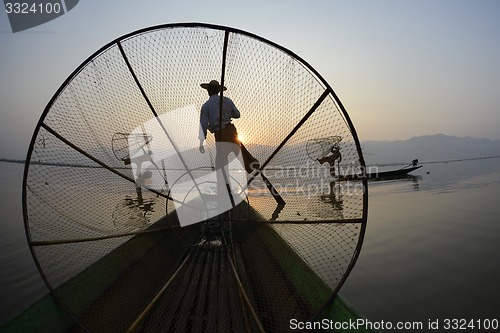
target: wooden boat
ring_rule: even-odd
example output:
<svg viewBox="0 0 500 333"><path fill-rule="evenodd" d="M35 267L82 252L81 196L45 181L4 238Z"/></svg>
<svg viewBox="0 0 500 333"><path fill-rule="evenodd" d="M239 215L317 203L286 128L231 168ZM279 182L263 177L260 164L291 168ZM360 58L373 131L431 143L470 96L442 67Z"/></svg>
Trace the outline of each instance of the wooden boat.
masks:
<svg viewBox="0 0 500 333"><path fill-rule="evenodd" d="M367 174L367 178L371 180L378 179L395 179L408 176L409 173L422 167L422 165L417 165L419 166L415 166L394 170L386 171L369 173Z"/></svg>
<svg viewBox="0 0 500 333"><path fill-rule="evenodd" d="M370 172L366 173L366 178L369 180L383 180L396 179L408 177L410 172L414 171L422 167L422 165L418 165L418 160L414 160L411 164L402 168L396 170L380 171ZM356 174L352 175L343 175L339 177L339 181L345 181L358 180L364 177L362 174Z"/></svg>
<svg viewBox="0 0 500 333"><path fill-rule="evenodd" d="M211 239L198 237L206 235L202 223L179 229L176 214L172 213L157 223L150 232L137 235L70 280L53 290L53 297L48 295L5 326L0 328L0 332L87 332L73 321L63 309L68 309L85 328L93 332L135 332L168 331L194 332L265 331L289 331L291 318L305 318L315 315L316 310L321 309L316 321L326 320L339 323L365 319L339 295L329 301L333 291L269 224L249 221L238 226L231 235L231 239L224 240L220 233ZM255 212L244 203L234 209L248 212L250 219ZM144 270L151 270L148 280L138 284L138 277L144 278ZM362 329L357 332L374 332Z"/></svg>

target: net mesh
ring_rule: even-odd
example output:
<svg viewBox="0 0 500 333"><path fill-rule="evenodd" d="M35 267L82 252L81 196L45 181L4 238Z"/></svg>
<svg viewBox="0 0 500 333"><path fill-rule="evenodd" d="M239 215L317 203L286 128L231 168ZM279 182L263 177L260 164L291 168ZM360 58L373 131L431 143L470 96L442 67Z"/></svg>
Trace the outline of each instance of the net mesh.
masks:
<svg viewBox="0 0 500 333"><path fill-rule="evenodd" d="M366 181L352 177L347 182L341 176L360 174L364 165L355 134L331 89L317 75L311 67L285 49L258 37L233 29L207 25L171 25L147 29L121 38L103 48L83 64L62 86L47 107L32 140L25 179L25 218L29 241L42 275L61 305L73 315L77 322L71 331L114 332L213 331L288 331L291 318L301 321L332 316L327 307L354 263L360 248L366 223ZM176 201L171 196L173 187L191 177L204 177L214 170L215 138L209 133L206 143L207 154L192 150L183 155L186 168L183 178L173 179L166 173L168 159L150 159L157 153L152 146L175 150L185 142L199 140L188 119L199 119L199 110L209 96L200 84L216 79L228 88L223 94L232 99L242 114L234 122L240 139L261 165L261 170L245 177L249 184L237 184L246 189L244 200L226 214L222 224L214 232L205 221L184 227L179 226ZM132 155L140 151L150 163L141 180L134 173ZM161 124L163 131L148 133L148 122L160 118L169 120ZM207 181L198 185L208 191L213 184ZM189 201L196 189L190 189L185 201ZM332 156L334 145L340 152L340 156ZM311 147L319 142L321 147L311 153Z"/></svg>

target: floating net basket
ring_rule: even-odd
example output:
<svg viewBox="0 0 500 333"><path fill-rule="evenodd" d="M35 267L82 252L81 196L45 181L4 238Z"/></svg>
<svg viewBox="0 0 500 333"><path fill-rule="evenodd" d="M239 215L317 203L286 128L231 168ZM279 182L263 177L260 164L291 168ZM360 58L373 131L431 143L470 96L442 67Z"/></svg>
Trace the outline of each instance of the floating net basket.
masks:
<svg viewBox="0 0 500 333"><path fill-rule="evenodd" d="M151 27L121 37L101 48L73 72L50 100L36 128L29 150L25 169L23 199L25 224L29 245L40 271L54 298L75 320L66 329L72 332L156 332L179 331L208 332L282 332L290 330L290 320L305 321L337 318L333 300L350 272L359 254L366 226L367 208L366 179L339 176L361 174L364 167L359 141L349 117L333 90L315 70L297 55L274 43L249 33L231 28L204 24L175 24ZM213 178L217 151L213 134L208 134L204 154L198 150L200 109L209 96L199 85L216 79L227 88L222 94L232 100L242 115L233 121L241 142L260 164L250 175L237 167L231 175L227 193L238 193L229 210L214 217L212 204L221 198ZM328 163L320 164L317 159L326 156L333 146L341 149L342 157L334 176Z"/></svg>

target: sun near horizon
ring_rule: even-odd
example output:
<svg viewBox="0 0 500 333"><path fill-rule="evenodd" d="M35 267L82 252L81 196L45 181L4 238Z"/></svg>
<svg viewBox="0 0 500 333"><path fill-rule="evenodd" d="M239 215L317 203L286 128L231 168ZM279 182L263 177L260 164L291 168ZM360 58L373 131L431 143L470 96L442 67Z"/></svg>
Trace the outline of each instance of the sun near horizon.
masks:
<svg viewBox="0 0 500 333"><path fill-rule="evenodd" d="M245 143L246 135L244 133L238 132L238 140L242 142L243 143Z"/></svg>

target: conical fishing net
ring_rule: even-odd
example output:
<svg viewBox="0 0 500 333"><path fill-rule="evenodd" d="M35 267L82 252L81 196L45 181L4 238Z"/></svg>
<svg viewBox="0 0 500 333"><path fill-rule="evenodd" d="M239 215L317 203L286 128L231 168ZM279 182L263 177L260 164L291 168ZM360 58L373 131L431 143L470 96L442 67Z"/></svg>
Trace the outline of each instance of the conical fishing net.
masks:
<svg viewBox="0 0 500 333"><path fill-rule="evenodd" d="M27 159L24 188L25 221L29 244L40 271L55 298L76 321L67 331L116 332L156 332L179 331L210 332L249 331L283 332L290 329L290 319L304 321L335 317L331 302L352 268L359 253L366 225L367 199L365 179L352 177L347 181L340 176L362 174L364 164L357 136L347 114L332 89L311 66L286 49L252 34L226 27L198 24L177 24L149 28L121 37L102 48L81 65L62 85L47 106L36 129ZM227 88L222 95L231 99L242 115L233 121L240 140L258 162L258 168L249 174L232 157L226 194L219 190L215 168L217 149L214 135L208 132L204 154L199 151L200 108L209 96L200 84L216 80ZM222 214L218 203L229 194L230 206Z"/></svg>

